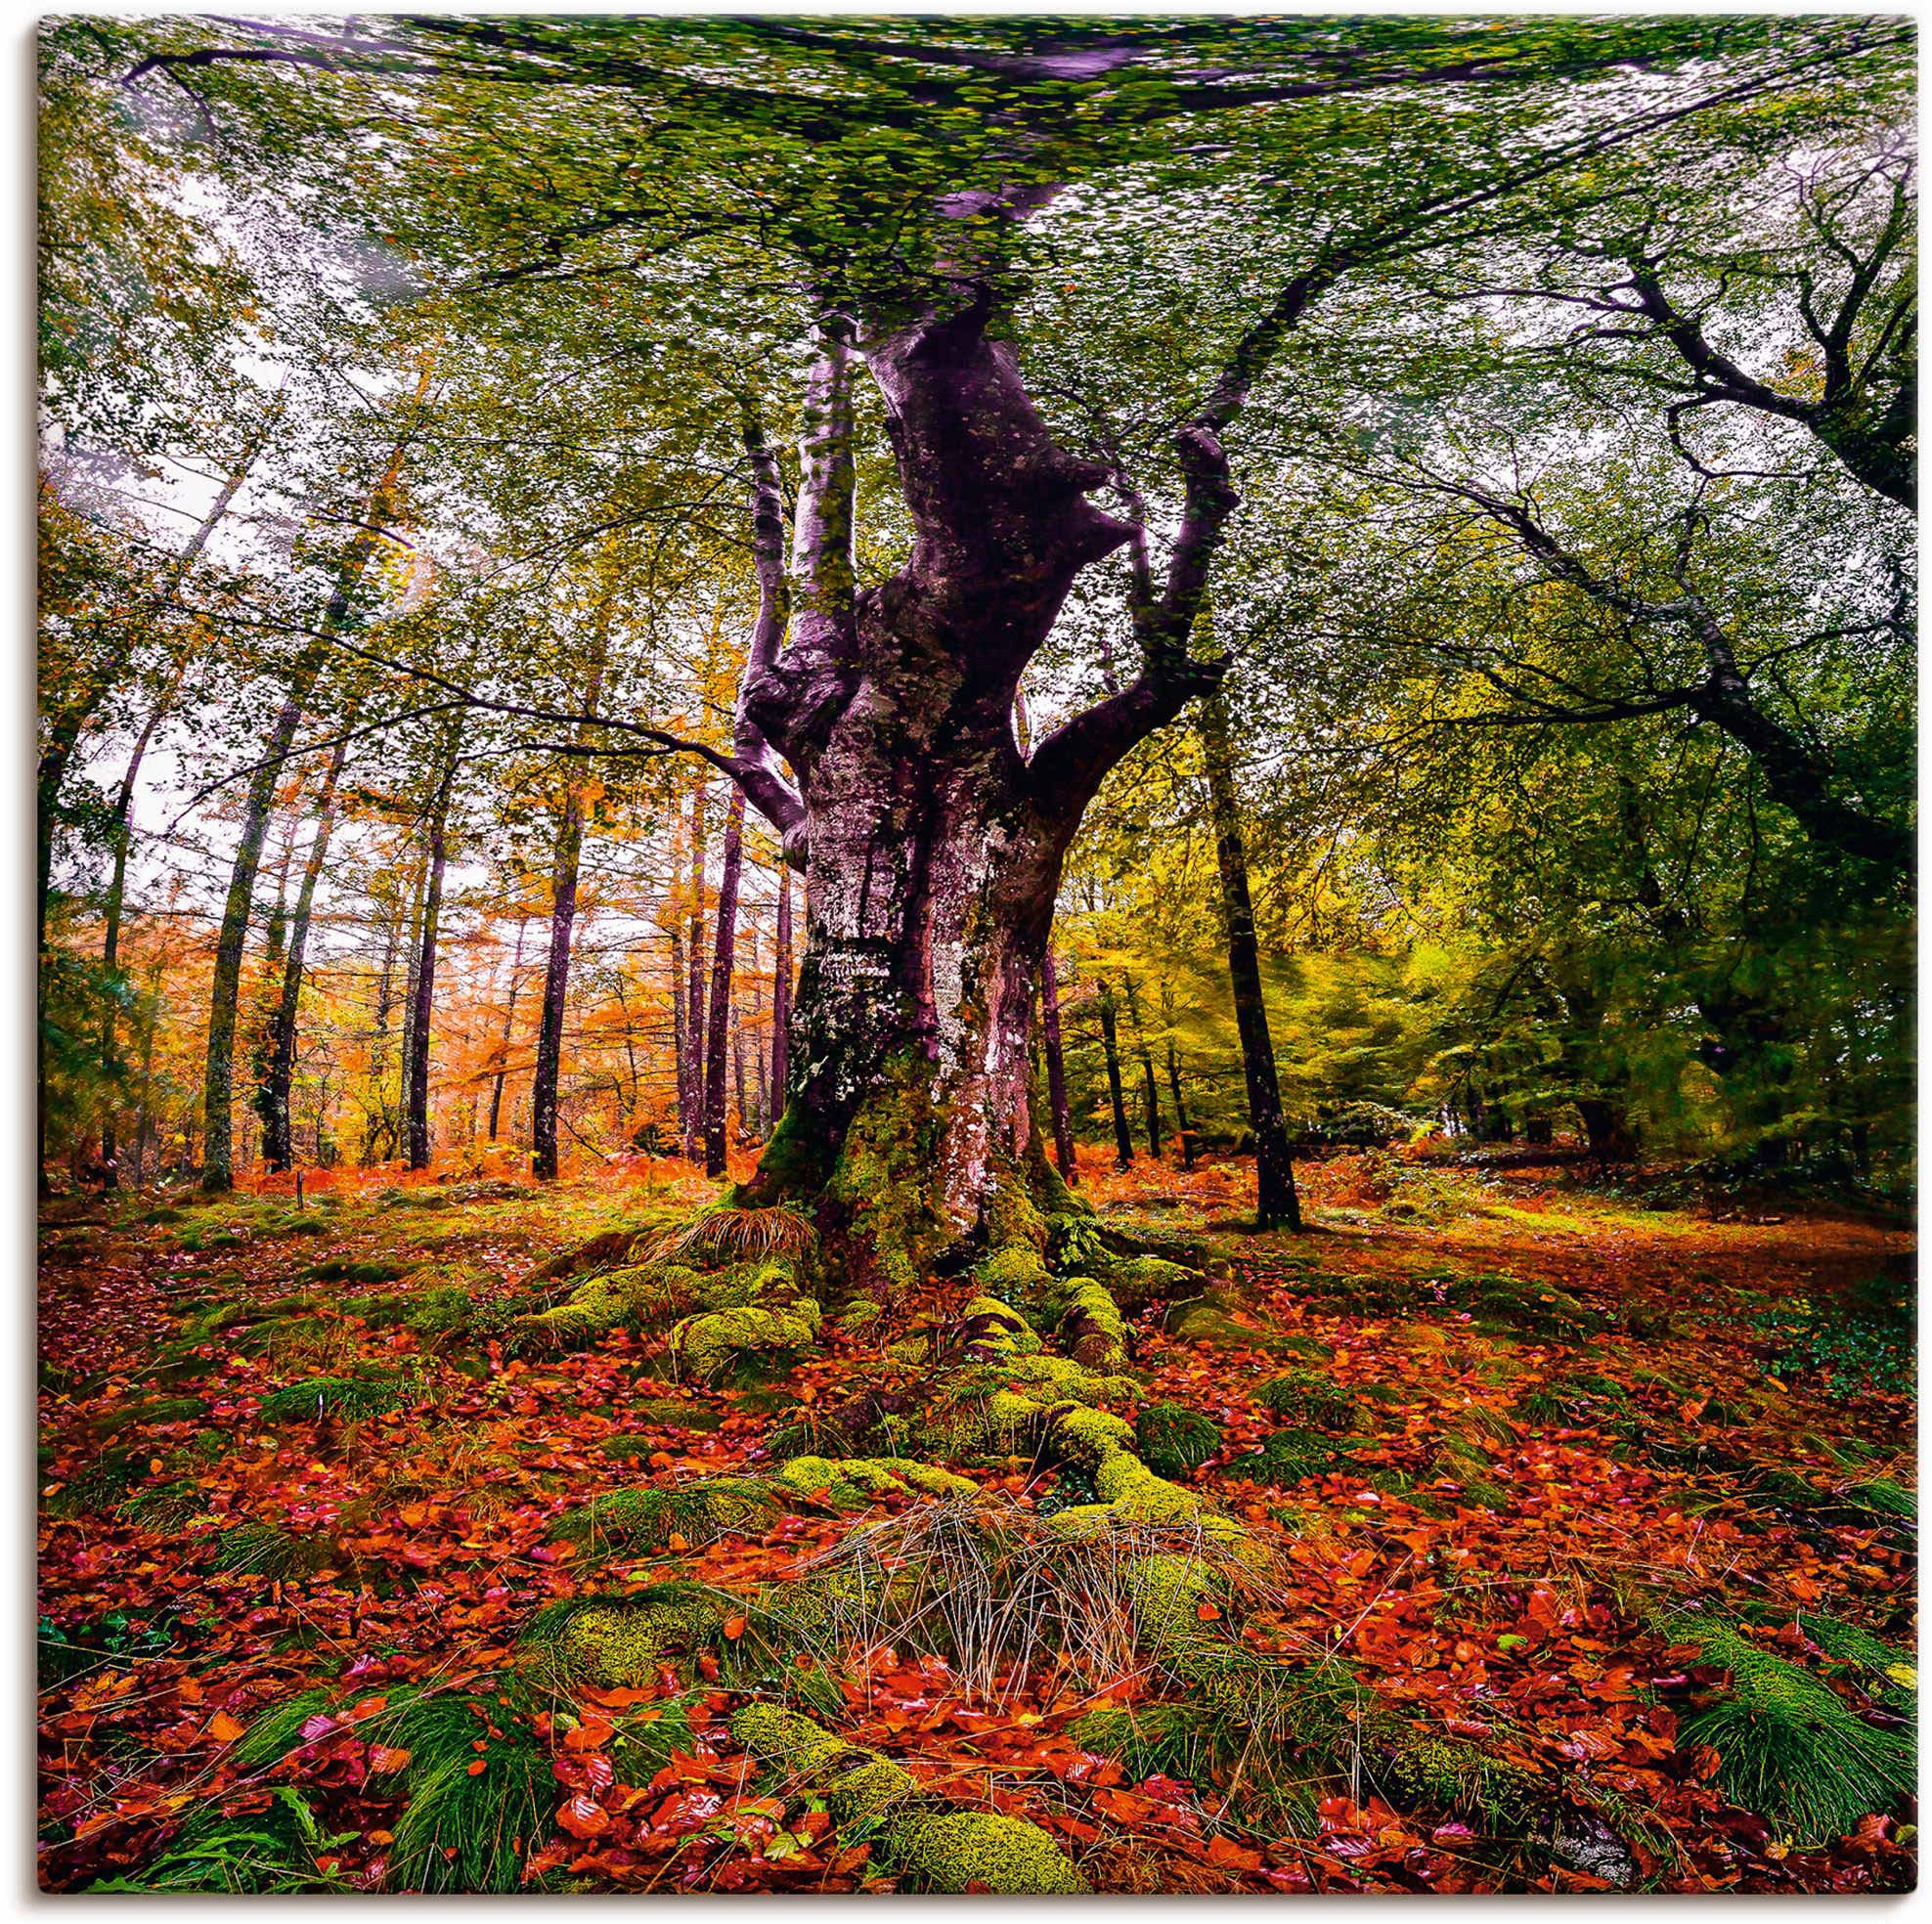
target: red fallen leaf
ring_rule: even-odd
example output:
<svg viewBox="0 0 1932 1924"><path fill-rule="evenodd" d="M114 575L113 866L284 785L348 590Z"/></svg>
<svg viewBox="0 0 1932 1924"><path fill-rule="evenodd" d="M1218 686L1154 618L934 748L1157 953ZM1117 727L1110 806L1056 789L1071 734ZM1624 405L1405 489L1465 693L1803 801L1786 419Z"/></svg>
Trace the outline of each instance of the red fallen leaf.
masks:
<svg viewBox="0 0 1932 1924"><path fill-rule="evenodd" d="M724 1636L730 1640L736 1640L743 1636L748 1625L748 1616L742 1612L726 1617L722 1627Z"/></svg>
<svg viewBox="0 0 1932 1924"><path fill-rule="evenodd" d="M311 1743L316 1742L337 1729L339 1726L334 1718L325 1713L319 1712L309 1717L300 1727L299 1733L304 1742Z"/></svg>
<svg viewBox="0 0 1932 1924"><path fill-rule="evenodd" d="M1468 1824L1451 1821L1436 1827L1430 1834L1431 1841L1438 1844L1460 1846L1473 1842L1475 1834Z"/></svg>
<svg viewBox="0 0 1932 1924"><path fill-rule="evenodd" d="M564 1734L563 1742L566 1749L575 1752L600 1750L611 1734L613 1727L608 1720L591 1719Z"/></svg>
<svg viewBox="0 0 1932 1924"><path fill-rule="evenodd" d="M1224 1836L1215 1836L1208 1841L1206 1854L1209 1861L1231 1867L1258 1871L1263 1861L1260 1853L1243 1848Z"/></svg>
<svg viewBox="0 0 1932 1924"><path fill-rule="evenodd" d="M568 1799L558 1808L556 1823L571 1835L581 1840L587 1840L599 1835L609 1827L611 1820L610 1814L588 1795L578 1794Z"/></svg>
<svg viewBox="0 0 1932 1924"><path fill-rule="evenodd" d="M410 1764L412 1754L408 1748L373 1745L369 1752L369 1765L372 1774L386 1774L403 1770Z"/></svg>
<svg viewBox="0 0 1932 1924"><path fill-rule="evenodd" d="M1197 1607L1197 1616L1199 1620L1206 1622L1215 1621L1220 1617L1221 1613L1217 1607L1210 1602L1204 1602Z"/></svg>
<svg viewBox="0 0 1932 1924"><path fill-rule="evenodd" d="M487 1759L478 1758L467 1766L467 1774L474 1776L482 1773L487 1768Z"/></svg>
<svg viewBox="0 0 1932 1924"><path fill-rule="evenodd" d="M225 1711L218 1711L207 1726L207 1733L216 1740L225 1743L235 1741L243 1735L246 1727Z"/></svg>

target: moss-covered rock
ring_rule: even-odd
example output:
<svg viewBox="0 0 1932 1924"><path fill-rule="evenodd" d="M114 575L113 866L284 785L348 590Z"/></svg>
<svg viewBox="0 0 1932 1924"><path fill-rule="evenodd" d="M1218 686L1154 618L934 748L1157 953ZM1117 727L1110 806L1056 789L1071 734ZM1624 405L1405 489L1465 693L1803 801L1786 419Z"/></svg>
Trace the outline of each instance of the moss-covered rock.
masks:
<svg viewBox="0 0 1932 1924"><path fill-rule="evenodd" d="M1203 1290L1207 1279L1197 1270L1159 1256L1143 1254L1117 1259L1104 1271L1104 1284L1116 1301L1130 1308L1196 1295Z"/></svg>
<svg viewBox="0 0 1932 1924"><path fill-rule="evenodd" d="M1073 1895L1086 1892L1086 1883L1045 1832L1015 1817L946 1808L921 1795L912 1773L880 1753L850 1744L808 1718L768 1703L753 1703L740 1710L730 1723L733 1737L786 1781L815 1790L842 1830L863 1825L875 1839L875 1852L884 1863L928 1890L942 1894L979 1890L1001 1895Z"/></svg>
<svg viewBox="0 0 1932 1924"><path fill-rule="evenodd" d="M542 1610L525 1631L522 1643L538 1658L540 1668L563 1688L581 1683L609 1689L651 1684L665 1660L699 1649L716 1640L728 1611L723 1599L691 1583L654 1585L621 1598L573 1599Z"/></svg>
<svg viewBox="0 0 1932 1924"><path fill-rule="evenodd" d="M635 1553L671 1548L673 1537L694 1550L725 1534L763 1532L780 1512L780 1502L770 1484L755 1478L717 1478L672 1487L650 1487L607 1493L561 1514L550 1527L552 1540L577 1544L596 1553Z"/></svg>
<svg viewBox="0 0 1932 1924"><path fill-rule="evenodd" d="M773 1481L798 1495L829 1501L843 1508L861 1508L880 1495L978 1496L978 1486L966 1477L908 1459L834 1459L806 1455L793 1458L774 1473Z"/></svg>
<svg viewBox="0 0 1932 1924"><path fill-rule="evenodd" d="M816 1299L804 1296L791 1303L769 1307L747 1307L710 1312L686 1319L672 1332L672 1353L683 1371L702 1380L720 1376L736 1357L789 1355L814 1344L823 1315Z"/></svg>
<svg viewBox="0 0 1932 1924"><path fill-rule="evenodd" d="M1014 1243L996 1249L972 1271L973 1281L984 1295L995 1298L1015 1297L1026 1298L1050 1288L1052 1279L1038 1248L1028 1243Z"/></svg>
<svg viewBox="0 0 1932 1924"><path fill-rule="evenodd" d="M395 1372L373 1370L351 1377L317 1377L280 1388L263 1397L259 1414L263 1423L315 1422L327 1418L353 1420L385 1414L403 1407L406 1391L404 1379Z"/></svg>
<svg viewBox="0 0 1932 1924"><path fill-rule="evenodd" d="M1281 1417L1295 1419L1308 1427L1332 1431L1347 1430L1352 1424L1354 1414L1354 1392L1330 1377L1299 1370L1285 1373L1263 1383L1254 1393L1254 1400Z"/></svg>
<svg viewBox="0 0 1932 1924"><path fill-rule="evenodd" d="M1379 1774L1385 1790L1399 1806L1415 1805L1476 1821L1493 1834L1518 1833L1530 1826L1556 1787L1534 1770L1491 1755L1475 1743L1433 1733L1407 1736L1395 1744Z"/></svg>

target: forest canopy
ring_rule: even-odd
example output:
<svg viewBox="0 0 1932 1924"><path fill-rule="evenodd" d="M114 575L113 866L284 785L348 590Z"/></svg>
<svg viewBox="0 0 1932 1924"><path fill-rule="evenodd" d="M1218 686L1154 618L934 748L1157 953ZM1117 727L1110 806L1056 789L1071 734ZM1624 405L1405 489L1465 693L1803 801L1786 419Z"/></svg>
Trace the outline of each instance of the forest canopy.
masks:
<svg viewBox="0 0 1932 1924"><path fill-rule="evenodd" d="M758 638L792 606L789 655L942 558L880 343L920 314L953 315L1023 375L1026 429L1071 472L1055 581L1000 665L1016 741L1066 814L1056 934L1071 1128L1111 1136L1110 1061L1145 1132L1252 1141L1216 859L1215 782L1243 839L1263 999L1291 1136L1583 1132L1596 1149L1802 1161L1896 1184L1907 1153L1913 282L1907 30L1885 19L961 22L911 45L864 22L447 19L357 23L63 21L44 29L45 677L41 792L48 1154L154 1168L593 1158L697 1135L724 821L747 802L724 1097L734 1145L772 1129L779 855L813 743L740 692Z"/></svg>

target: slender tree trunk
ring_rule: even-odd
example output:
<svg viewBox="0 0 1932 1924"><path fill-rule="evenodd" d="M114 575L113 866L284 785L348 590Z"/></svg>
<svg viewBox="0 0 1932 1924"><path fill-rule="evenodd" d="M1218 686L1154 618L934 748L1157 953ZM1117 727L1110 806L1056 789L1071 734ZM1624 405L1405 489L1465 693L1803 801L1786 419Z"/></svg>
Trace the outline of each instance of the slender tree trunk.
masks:
<svg viewBox="0 0 1932 1924"><path fill-rule="evenodd" d="M710 991L704 1112L705 1169L713 1179L724 1174L726 1163L725 1073L735 939L736 912L742 855L743 791L733 786L726 812L716 921L715 952Z"/></svg>
<svg viewBox="0 0 1932 1924"><path fill-rule="evenodd" d="M1129 975L1124 985L1129 1018L1134 1031L1136 1057L1142 1070L1143 1083L1144 1117L1147 1129L1150 1157L1157 1162L1161 1159L1163 1147L1163 1130L1155 1072L1138 1008L1138 998L1133 980Z"/></svg>
<svg viewBox="0 0 1932 1924"><path fill-rule="evenodd" d="M1118 1041L1116 1006L1111 986L1103 981L1099 985L1096 1001L1103 1044L1103 1052L1113 1116L1119 1167L1124 1168L1134 1161L1132 1135L1124 1101Z"/></svg>
<svg viewBox="0 0 1932 1924"><path fill-rule="evenodd" d="M1184 1100L1178 1053L1170 1035L1166 1047L1166 1064L1169 1085L1176 1115L1176 1124L1184 1169L1192 1169L1196 1159L1196 1141Z"/></svg>
<svg viewBox="0 0 1932 1924"><path fill-rule="evenodd" d="M235 1031L242 956L260 853L277 783L332 638L348 621L354 593L393 513L392 500L407 448L407 435L397 440L366 507L364 526L349 546L322 619L319 636L304 647L294 666L263 757L249 784L215 956L204 1081L204 1154L202 1187L213 1194L233 1188L232 1114ZM427 389L426 370L416 392L418 405Z"/></svg>
<svg viewBox="0 0 1932 1924"><path fill-rule="evenodd" d="M395 1007L394 979L397 952L407 935L414 935L417 882L411 885L411 898L407 909L401 896L396 897L393 914L386 918L383 958L377 985L369 1061L370 1083L376 1106L376 1126L366 1131L362 1159L368 1162L388 1159L375 1154L377 1147L393 1152L396 1145L387 1103L386 1086L390 1019Z"/></svg>
<svg viewBox="0 0 1932 1924"><path fill-rule="evenodd" d="M554 854L550 936L532 1092L533 1173L538 1181L554 1181L558 1175L557 1102L584 823L584 794L573 778L567 787ZM607 574L601 583L595 606L592 654L585 694L584 716L594 717L604 674L612 594ZM594 733L589 722L579 723L576 738L579 745L587 745Z"/></svg>
<svg viewBox="0 0 1932 1924"><path fill-rule="evenodd" d="M557 1102L584 818L579 792L573 785L563 808L554 853L549 940L532 1088L532 1172L539 1182L554 1181L558 1175Z"/></svg>
<svg viewBox="0 0 1932 1924"><path fill-rule="evenodd" d="M453 739L444 766L429 823L428 864L418 959L412 1002L412 1026L405 1071L408 1164L414 1170L427 1169L430 1161L431 1142L428 1103L436 953L447 853L448 812L458 761L458 743Z"/></svg>
<svg viewBox="0 0 1932 1924"><path fill-rule="evenodd" d="M110 830L112 860L105 908L102 958L104 970L110 980L117 970L124 910L127 870L132 842L130 822L133 799L148 749L154 733L171 709L185 678L189 657L186 649L133 744L116 797ZM102 1120L102 1164L109 1172L109 1186L114 1186L117 1147L114 1085L118 1071L116 1030L119 1003L110 993L104 1014L100 1048L108 1098ZM224 510L232 489L216 506Z"/></svg>
<svg viewBox="0 0 1932 1924"><path fill-rule="evenodd" d="M792 1001L792 892L790 867L782 858L779 862L773 971L768 1113L774 1118L782 1114L788 1098L789 1047Z"/></svg>
<svg viewBox="0 0 1932 1924"><path fill-rule="evenodd" d="M705 947L704 924L706 834L706 785L700 782L693 794L691 832L691 898L687 947L686 1027L687 1076L690 1095L683 1147L686 1159L696 1162L703 1153L706 1017L703 959Z"/></svg>
<svg viewBox="0 0 1932 1924"><path fill-rule="evenodd" d="M405 963L400 1027L400 1049L395 1115L390 1129L396 1156L407 1159L407 1117L411 1066L414 1061L417 990L422 953L422 938L429 881L430 857L426 842L417 859L413 892L404 940Z"/></svg>
<svg viewBox="0 0 1932 1924"><path fill-rule="evenodd" d="M335 795L346 757L349 722L345 721L342 738L332 752L317 806L315 827L289 930L287 951L278 1006L271 1014L267 1038L267 1068L258 1107L262 1122L263 1160L270 1170L279 1172L291 1167L294 1159L291 1102L298 1030L298 1014L315 895L332 834Z"/></svg>
<svg viewBox="0 0 1932 1924"><path fill-rule="evenodd" d="M689 1077L688 1018L686 1008L688 981L682 933L674 927L670 936L670 966L677 1119L680 1141L685 1140L692 1125L692 1109Z"/></svg>
<svg viewBox="0 0 1932 1924"><path fill-rule="evenodd" d="M1064 1180L1071 1186L1077 1186L1078 1177L1066 1077L1055 958L1050 946L1043 953L1041 973L1041 1028L1055 1158Z"/></svg>
<svg viewBox="0 0 1932 1924"><path fill-rule="evenodd" d="M519 915L505 1002L503 1031L498 1050L498 1066L494 1075L488 1124L488 1141L498 1141L503 1098L509 1050L512 1038L515 1005L520 985L521 958L529 918Z"/></svg>
<svg viewBox="0 0 1932 1924"><path fill-rule="evenodd" d="M1226 941L1237 1028L1246 1077L1250 1121L1256 1147L1257 1190L1256 1222L1262 1229L1280 1226L1298 1232L1302 1226L1282 1109L1278 1076L1265 1004L1234 775L1226 702L1218 688L1203 701L1196 716L1217 843Z"/></svg>

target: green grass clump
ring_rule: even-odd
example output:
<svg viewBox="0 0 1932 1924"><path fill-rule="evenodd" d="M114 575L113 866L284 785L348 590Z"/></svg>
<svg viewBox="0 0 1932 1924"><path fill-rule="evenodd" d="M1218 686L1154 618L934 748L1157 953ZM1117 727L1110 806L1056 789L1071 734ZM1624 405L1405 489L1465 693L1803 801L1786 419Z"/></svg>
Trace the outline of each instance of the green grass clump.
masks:
<svg viewBox="0 0 1932 1924"><path fill-rule="evenodd" d="M1272 1434L1254 1451L1243 1454L1222 1465L1226 1475L1278 1486L1296 1483L1308 1477L1324 1474L1346 1464L1350 1459L1328 1438L1310 1430L1287 1427Z"/></svg>
<svg viewBox="0 0 1932 1924"><path fill-rule="evenodd" d="M1120 1760L1131 1782L1156 1774L1191 1782L1205 1781L1210 1774L1218 1746L1213 1714L1203 1705L1151 1703L1090 1710L1075 1723L1070 1732L1080 1748Z"/></svg>
<svg viewBox="0 0 1932 1924"><path fill-rule="evenodd" d="M610 1553L643 1552L667 1548L675 1534L694 1549L729 1532L763 1529L779 1513L780 1502L768 1485L750 1478L720 1478L678 1487L624 1490L598 1497L558 1516L550 1532L552 1539Z"/></svg>
<svg viewBox="0 0 1932 1924"><path fill-rule="evenodd" d="M1666 1621L1661 1627L1674 1640L1693 1646L1702 1660L1730 1672L1729 1693L1683 1721L1678 1737L1680 1748L1701 1743L1718 1752L1718 1782L1734 1803L1775 1821L1800 1844L1816 1845L1850 1834L1866 1815L1889 1813L1915 1790L1914 1747L1910 1731L1880 1728L1863 1720L1844 1699L1803 1666L1766 1650L1731 1624L1694 1611Z"/></svg>
<svg viewBox="0 0 1932 1924"><path fill-rule="evenodd" d="M146 1453L126 1446L106 1450L66 1479L45 1505L49 1514L66 1518L97 1516L119 1506L146 1477Z"/></svg>
<svg viewBox="0 0 1932 1924"><path fill-rule="evenodd" d="M373 1286L397 1280L408 1272L404 1265L385 1261L339 1257L323 1260L304 1269L296 1280L309 1282L352 1281Z"/></svg>
<svg viewBox="0 0 1932 1924"><path fill-rule="evenodd" d="M166 1398L154 1398L122 1406L96 1419L92 1426L98 1435L110 1435L132 1426L146 1426L192 1421L206 1414L208 1406L203 1399L192 1396Z"/></svg>
<svg viewBox="0 0 1932 1924"><path fill-rule="evenodd" d="M1272 1412L1285 1418L1297 1418L1314 1428L1333 1431L1349 1429L1354 1416L1354 1396L1348 1388L1313 1372L1294 1371L1272 1378L1255 1391L1255 1400Z"/></svg>
<svg viewBox="0 0 1932 1924"><path fill-rule="evenodd" d="M1478 1331L1498 1331L1576 1338L1601 1328L1602 1319L1577 1298L1550 1283L1499 1273L1482 1273L1458 1282L1450 1290L1451 1300L1473 1314Z"/></svg>
<svg viewBox="0 0 1932 1924"><path fill-rule="evenodd" d="M1915 1695L1915 1653L1911 1648L1891 1644L1862 1627L1832 1616L1805 1613L1798 1625L1808 1640L1831 1659L1862 1673L1866 1686L1894 1699Z"/></svg>
<svg viewBox="0 0 1932 1924"><path fill-rule="evenodd" d="M521 1687L489 1693L426 1693L396 1703L369 1726L372 1739L410 1753L405 1776L408 1804L394 1823L387 1889L418 1893L514 1893L522 1887L523 1862L549 1834L549 1818L558 1797L548 1750L534 1729L535 1706Z"/></svg>
<svg viewBox="0 0 1932 1924"><path fill-rule="evenodd" d="M621 1433L604 1438L598 1447L603 1455L615 1461L636 1461L654 1453L659 1447L657 1439L650 1434Z"/></svg>
<svg viewBox="0 0 1932 1924"><path fill-rule="evenodd" d="M403 1400L402 1384L395 1373L373 1373L352 1377L319 1377L277 1389L262 1399L259 1415L264 1423L314 1422L325 1417L358 1419L386 1413L399 1408Z"/></svg>
<svg viewBox="0 0 1932 1924"><path fill-rule="evenodd" d="M1143 1410L1135 1422L1135 1447L1141 1458L1157 1475L1171 1479L1183 1476L1207 1464L1220 1449L1224 1437L1219 1425L1206 1416L1178 1403L1158 1403Z"/></svg>
<svg viewBox="0 0 1932 1924"><path fill-rule="evenodd" d="M179 1530L206 1507L199 1487L193 1480L182 1479L139 1491L121 1506L121 1514L143 1529L166 1534Z"/></svg>
<svg viewBox="0 0 1932 1924"><path fill-rule="evenodd" d="M227 1895L291 1895L353 1891L353 1883L335 1871L323 1869L320 1860L357 1835L353 1830L330 1835L297 1787L285 1784L274 1788L267 1810L227 1816L214 1799L187 1818L165 1851L143 1874L98 1880L87 1888L93 1893L164 1892L203 1892Z"/></svg>
<svg viewBox="0 0 1932 1924"><path fill-rule="evenodd" d="M242 1522L222 1530L216 1539L215 1565L224 1570L281 1580L309 1575L329 1566L336 1559L333 1547L325 1540L297 1536L266 1523Z"/></svg>

